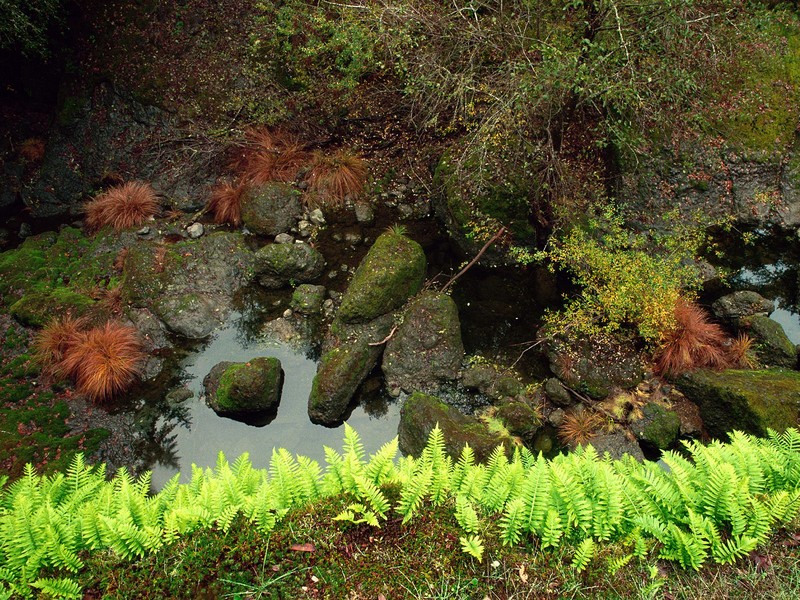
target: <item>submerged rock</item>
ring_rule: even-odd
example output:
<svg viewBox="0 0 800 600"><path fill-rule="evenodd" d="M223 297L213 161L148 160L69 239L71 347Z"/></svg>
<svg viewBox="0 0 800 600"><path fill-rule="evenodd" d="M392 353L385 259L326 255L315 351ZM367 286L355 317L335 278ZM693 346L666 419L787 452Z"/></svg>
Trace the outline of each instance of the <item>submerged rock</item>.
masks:
<svg viewBox="0 0 800 600"><path fill-rule="evenodd" d="M278 182L250 185L241 198L241 219L245 226L253 233L272 236L288 232L295 224L302 214L302 209L299 190L288 184Z"/></svg>
<svg viewBox="0 0 800 600"><path fill-rule="evenodd" d="M277 289L288 285L292 282L305 283L317 279L323 272L325 265L324 257L315 249L306 243L296 243L294 244L269 244L259 249L255 254L255 262L254 269L260 284L269 289Z"/></svg>
<svg viewBox="0 0 800 600"><path fill-rule="evenodd" d="M383 358L382 367L388 386L409 391L435 391L441 382L456 379L464 354L457 308L453 300L444 293L428 292L417 297L404 312L402 322L387 343Z"/></svg>
<svg viewBox="0 0 800 600"><path fill-rule="evenodd" d="M345 323L363 323L395 310L421 289L426 271L426 259L422 249L418 243L394 231L387 231L379 236L357 269L343 298L337 318Z"/></svg>
<svg viewBox="0 0 800 600"><path fill-rule="evenodd" d="M682 376L676 380L676 385L687 398L698 405L706 431L713 437L724 439L729 431L738 430L764 437L768 428L781 432L789 427L797 427L800 407L800 372L784 370L763 370L759 371L731 370L720 372L700 370Z"/></svg>
<svg viewBox="0 0 800 600"><path fill-rule="evenodd" d="M426 444L430 433L437 424L444 434L446 452L456 460L460 456L465 444L469 444L474 452L477 461L485 461L497 446L503 445L508 455L517 444L509 435L491 431L487 425L475 417L465 415L434 397L416 391L403 403L398 431L400 450L405 454L419 456Z"/></svg>
<svg viewBox="0 0 800 600"><path fill-rule="evenodd" d="M273 357L257 357L245 363L222 362L215 365L203 381L206 397L206 403L220 416L235 418L245 418L259 415L276 409L280 401L283 379L283 373L280 361Z"/></svg>

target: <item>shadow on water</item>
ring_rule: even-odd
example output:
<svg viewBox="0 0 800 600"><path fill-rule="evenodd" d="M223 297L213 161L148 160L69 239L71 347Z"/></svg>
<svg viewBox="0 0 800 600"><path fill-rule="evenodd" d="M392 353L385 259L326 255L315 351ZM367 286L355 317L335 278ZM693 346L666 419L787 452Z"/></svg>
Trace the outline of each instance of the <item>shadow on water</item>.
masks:
<svg viewBox="0 0 800 600"><path fill-rule="evenodd" d="M800 270L800 241L796 233L777 229L773 230L756 229L745 232L752 238L752 243L742 244L739 237L717 232L715 240L725 258L714 263L718 267L722 267L728 273L722 281L709 286L703 299L710 302L722 295L739 290L751 290L757 292L774 303L774 310L769 316L783 327L792 344L800 344L800 297L798 293Z"/></svg>

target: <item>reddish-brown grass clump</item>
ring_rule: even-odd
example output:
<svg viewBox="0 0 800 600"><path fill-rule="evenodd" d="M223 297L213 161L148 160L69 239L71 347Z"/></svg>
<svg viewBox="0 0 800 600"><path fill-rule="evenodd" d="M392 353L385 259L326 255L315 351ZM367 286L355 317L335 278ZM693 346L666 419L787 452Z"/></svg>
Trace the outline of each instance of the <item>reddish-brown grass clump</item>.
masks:
<svg viewBox="0 0 800 600"><path fill-rule="evenodd" d="M582 410L578 410L567 413L558 429L558 435L562 442L572 447L579 445L588 443L597 433L601 428L605 427L607 420L600 414L587 409Z"/></svg>
<svg viewBox="0 0 800 600"><path fill-rule="evenodd" d="M214 215L214 221L217 223L228 223L232 225L237 226L241 224L241 198L247 186L248 185L242 181L235 183L228 181L221 182L212 190L210 199L207 205L207 209Z"/></svg>
<svg viewBox="0 0 800 600"><path fill-rule="evenodd" d="M290 134L280 131L271 131L265 128L250 129L246 134L247 143L243 152L234 166L234 170L243 172L243 178L247 181L258 184L274 181L290 182L296 178L300 170L308 164L310 157L303 144Z"/></svg>
<svg viewBox="0 0 800 600"><path fill-rule="evenodd" d="M325 155L320 152L315 153L307 177L309 188L320 200L323 204L339 206L348 198L356 198L362 194L366 185L368 177L368 171L365 161L359 157L342 150L330 155Z"/></svg>
<svg viewBox="0 0 800 600"><path fill-rule="evenodd" d="M140 225L157 213L159 208L158 198L153 188L148 182L133 181L113 187L102 193L86 204L86 221L89 229L96 230L104 226L110 226L118 230Z"/></svg>
<svg viewBox="0 0 800 600"><path fill-rule="evenodd" d="M20 156L25 162L37 164L43 160L45 153L45 142L40 138L33 137L24 140L20 146L19 151Z"/></svg>
<svg viewBox="0 0 800 600"><path fill-rule="evenodd" d="M744 369L751 369L757 367L757 361L752 355L753 340L747 334L741 333L731 341L729 349L729 356L733 367Z"/></svg>
<svg viewBox="0 0 800 600"><path fill-rule="evenodd" d="M661 374L676 375L698 368L722 369L730 366L728 351L725 347L727 338L720 326L710 320L708 313L698 305L680 298L675 306L674 313L676 324L674 328L666 334L665 339L656 359L656 368Z"/></svg>
<svg viewBox="0 0 800 600"><path fill-rule="evenodd" d="M102 402L127 389L135 380L144 361L145 356L137 333L135 329L110 320L104 325L79 334L63 359L64 371L74 376L77 390L96 402Z"/></svg>
<svg viewBox="0 0 800 600"><path fill-rule="evenodd" d="M52 320L36 335L34 344L36 360L52 373L58 377L71 375L64 371L62 362L72 348L87 324L87 320L83 318L75 318L67 315Z"/></svg>

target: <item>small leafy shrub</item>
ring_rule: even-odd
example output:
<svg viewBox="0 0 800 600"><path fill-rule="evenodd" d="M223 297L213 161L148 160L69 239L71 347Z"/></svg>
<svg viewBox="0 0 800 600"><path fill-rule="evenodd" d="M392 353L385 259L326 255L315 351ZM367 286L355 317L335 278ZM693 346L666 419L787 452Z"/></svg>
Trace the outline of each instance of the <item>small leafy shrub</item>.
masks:
<svg viewBox="0 0 800 600"><path fill-rule="evenodd" d="M241 197L248 185L243 181L233 183L229 181L222 181L212 190L210 199L207 205L207 209L214 215L214 221L217 223L228 223L232 225L237 226L241 224Z"/></svg>
<svg viewBox="0 0 800 600"><path fill-rule="evenodd" d="M364 160L344 150L340 150L331 155L326 155L320 152L315 153L309 170L306 176L309 186L309 190L319 199L321 203L330 206L341 206L346 199L359 197L363 192L368 178L368 169Z"/></svg>
<svg viewBox="0 0 800 600"><path fill-rule="evenodd" d="M121 230L142 224L158 212L159 206L157 195L149 183L137 181L132 181L113 187L102 193L86 204L86 223L90 230L97 230L104 226L110 226L117 230Z"/></svg>
<svg viewBox="0 0 800 600"><path fill-rule="evenodd" d="M665 333L664 340L657 354L656 367L661 374L676 375L698 368L722 369L733 365L730 349L726 345L728 338L719 326L710 320L708 313L695 303L679 298L674 306L674 326ZM742 360L746 355L746 347L739 345Z"/></svg>

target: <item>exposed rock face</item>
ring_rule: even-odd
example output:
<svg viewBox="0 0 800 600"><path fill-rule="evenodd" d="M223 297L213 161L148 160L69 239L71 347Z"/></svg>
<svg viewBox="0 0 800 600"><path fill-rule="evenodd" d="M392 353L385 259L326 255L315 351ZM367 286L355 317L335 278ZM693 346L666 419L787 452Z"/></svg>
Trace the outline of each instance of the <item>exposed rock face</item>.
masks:
<svg viewBox="0 0 800 600"><path fill-rule="evenodd" d="M631 423L631 429L639 441L661 450L669 448L677 439L680 432L681 422L678 414L656 403L650 402L642 408L642 418Z"/></svg>
<svg viewBox="0 0 800 600"><path fill-rule="evenodd" d="M221 362L214 366L203 382L205 390L207 404L220 416L240 419L259 415L276 409L280 401L283 379L283 373L280 361L273 357L258 357L244 363Z"/></svg>
<svg viewBox="0 0 800 600"><path fill-rule="evenodd" d="M642 462L645 458L640 447L635 441L631 441L623 431L618 430L613 432L594 437L590 442L600 456L602 457L607 451L612 459L622 459L626 454Z"/></svg>
<svg viewBox="0 0 800 600"><path fill-rule="evenodd" d="M762 315L757 315L740 320L740 330L745 331L754 341L755 351L759 361L763 365L794 369L797 365L797 350L787 336L782 326L774 320Z"/></svg>
<svg viewBox="0 0 800 600"><path fill-rule="evenodd" d="M773 309L773 302L765 298L756 292L743 290L731 293L721 297L713 303L712 310L717 317L734 325L737 326L741 318L756 315L760 315L767 316Z"/></svg>
<svg viewBox="0 0 800 600"><path fill-rule="evenodd" d="M359 386L376 365L384 346L378 343L390 332L393 320L391 315L386 315L363 325L350 325L338 324L335 335L330 341L331 348L322 355L309 398L308 410L309 416L313 422L328 425L337 425L344 420L347 410Z"/></svg>
<svg viewBox="0 0 800 600"><path fill-rule="evenodd" d="M226 309L221 307L213 296L194 293L190 293L177 296L167 296L153 304L153 311L164 323L169 330L190 339L202 339L209 335L222 321L221 316L227 313Z"/></svg>
<svg viewBox="0 0 800 600"><path fill-rule="evenodd" d="M474 452L477 461L485 461L496 447L502 444L507 453L511 453L516 444L509 436L491 432L486 425L476 418L464 414L442 402L438 398L417 392L407 399L401 409L401 416L398 432L400 450L405 454L419 456L426 444L430 433L437 424L444 434L446 452L456 460L461 455L464 445L468 443Z"/></svg>
<svg viewBox="0 0 800 600"><path fill-rule="evenodd" d="M263 235L273 236L288 232L302 215L302 209L299 190L286 183L268 182L268 183L250 186L241 198L241 217L244 224L251 232Z"/></svg>
<svg viewBox="0 0 800 600"><path fill-rule="evenodd" d="M395 310L421 289L424 279L426 267L426 259L421 247L415 241L388 230L379 236L357 269L342 301L336 318L345 323L363 323Z"/></svg>
<svg viewBox="0 0 800 600"><path fill-rule="evenodd" d="M676 384L686 397L698 405L705 428L711 436L724 439L728 432L735 429L763 437L769 427L780 432L789 427L797 427L800 404L800 373L795 371L777 370L750 371L742 370L731 370L720 372L702 370L683 375L676 380Z"/></svg>
<svg viewBox="0 0 800 600"><path fill-rule="evenodd" d="M269 289L276 289L286 286L292 281L302 283L310 282L318 278L323 272L325 265L325 261L322 255L308 244L302 243L296 244L269 244L259 249L255 254L255 263L254 268L260 284Z"/></svg>
<svg viewBox="0 0 800 600"><path fill-rule="evenodd" d="M383 358L382 367L388 386L401 388L407 391L434 391L442 381L453 380L457 377L464 353L457 307L451 298L445 294L432 292L419 295L404 312L402 323L387 343Z"/></svg>

